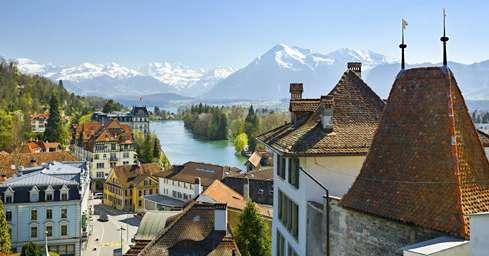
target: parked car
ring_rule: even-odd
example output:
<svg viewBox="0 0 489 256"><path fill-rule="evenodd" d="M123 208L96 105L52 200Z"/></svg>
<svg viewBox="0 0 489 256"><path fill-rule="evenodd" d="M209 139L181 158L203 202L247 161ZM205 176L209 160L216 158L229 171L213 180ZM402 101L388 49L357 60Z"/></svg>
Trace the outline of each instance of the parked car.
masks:
<svg viewBox="0 0 489 256"><path fill-rule="evenodd" d="M102 199L103 197L103 193L97 192L99 193L95 193L94 195L94 199Z"/></svg>
<svg viewBox="0 0 489 256"><path fill-rule="evenodd" d="M106 213L101 213L98 219L98 221L102 222L106 222L108 221L108 217Z"/></svg>

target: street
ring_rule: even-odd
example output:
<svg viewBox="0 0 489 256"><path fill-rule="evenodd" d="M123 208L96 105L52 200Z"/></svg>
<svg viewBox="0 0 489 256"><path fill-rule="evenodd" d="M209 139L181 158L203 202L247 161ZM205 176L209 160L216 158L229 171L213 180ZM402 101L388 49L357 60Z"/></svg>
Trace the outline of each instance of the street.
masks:
<svg viewBox="0 0 489 256"><path fill-rule="evenodd" d="M131 242L131 240L136 232L140 222L140 219L136 218L133 213L125 212L102 205L101 200L96 198L92 202L94 206L94 212L90 224L93 228L91 233L88 238L88 241L82 246L82 256L99 256L114 255L114 252L120 251L121 245L121 227L123 228L122 235L123 253L127 251ZM106 213L108 217L108 221L102 222L98 220L101 213Z"/></svg>

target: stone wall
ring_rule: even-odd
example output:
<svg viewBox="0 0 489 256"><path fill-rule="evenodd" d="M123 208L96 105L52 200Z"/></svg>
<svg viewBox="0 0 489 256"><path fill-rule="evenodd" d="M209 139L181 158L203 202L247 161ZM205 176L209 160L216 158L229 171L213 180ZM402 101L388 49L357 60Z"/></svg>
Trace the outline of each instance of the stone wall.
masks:
<svg viewBox="0 0 489 256"><path fill-rule="evenodd" d="M402 248L408 245L446 235L441 233L415 226L409 225L368 214L346 209L338 205L339 201L337 198L330 198L330 247L331 256L344 256L387 255L402 255ZM326 239L327 235L320 235ZM323 222L323 228L326 226Z"/></svg>
<svg viewBox="0 0 489 256"><path fill-rule="evenodd" d="M306 251L307 255L315 256L318 255L325 255L325 241L326 233L324 232L322 227L323 223L323 212L322 205L315 202L307 202L307 232L306 236L307 238Z"/></svg>

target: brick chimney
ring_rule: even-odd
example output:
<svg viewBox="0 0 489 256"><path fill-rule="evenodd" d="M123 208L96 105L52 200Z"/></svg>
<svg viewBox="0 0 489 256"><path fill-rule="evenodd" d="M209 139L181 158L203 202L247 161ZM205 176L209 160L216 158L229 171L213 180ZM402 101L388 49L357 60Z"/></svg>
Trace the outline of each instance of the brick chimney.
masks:
<svg viewBox="0 0 489 256"><path fill-rule="evenodd" d="M298 100L302 99L303 88L303 84L301 83L290 83L290 87L289 91L291 95L291 100Z"/></svg>
<svg viewBox="0 0 489 256"><path fill-rule="evenodd" d="M347 69L352 71L358 75L360 78L361 76L361 66L362 66L361 62L348 62L347 65Z"/></svg>
<svg viewBox="0 0 489 256"><path fill-rule="evenodd" d="M320 103L320 118L322 129L332 133L333 127L333 117L334 103L333 96L329 95L325 96L321 96Z"/></svg>
<svg viewBox="0 0 489 256"><path fill-rule="evenodd" d="M249 194L250 190L249 179L247 176L244 180L243 187L243 196L246 200L250 199L250 192Z"/></svg>
<svg viewBox="0 0 489 256"><path fill-rule="evenodd" d="M214 207L214 230L217 231L227 231L227 204L215 204Z"/></svg>

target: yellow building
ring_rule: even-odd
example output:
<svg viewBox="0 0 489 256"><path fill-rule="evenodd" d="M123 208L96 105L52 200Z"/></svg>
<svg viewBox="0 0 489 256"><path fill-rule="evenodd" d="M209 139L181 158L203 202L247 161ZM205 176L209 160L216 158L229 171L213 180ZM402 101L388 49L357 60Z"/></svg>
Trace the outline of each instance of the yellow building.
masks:
<svg viewBox="0 0 489 256"><path fill-rule="evenodd" d="M147 164L133 165L126 165L113 167L109 175L104 184L103 199L103 204L120 210L127 210L137 212L144 211L144 195L158 194L158 176L163 170L157 163L147 163Z"/></svg>

